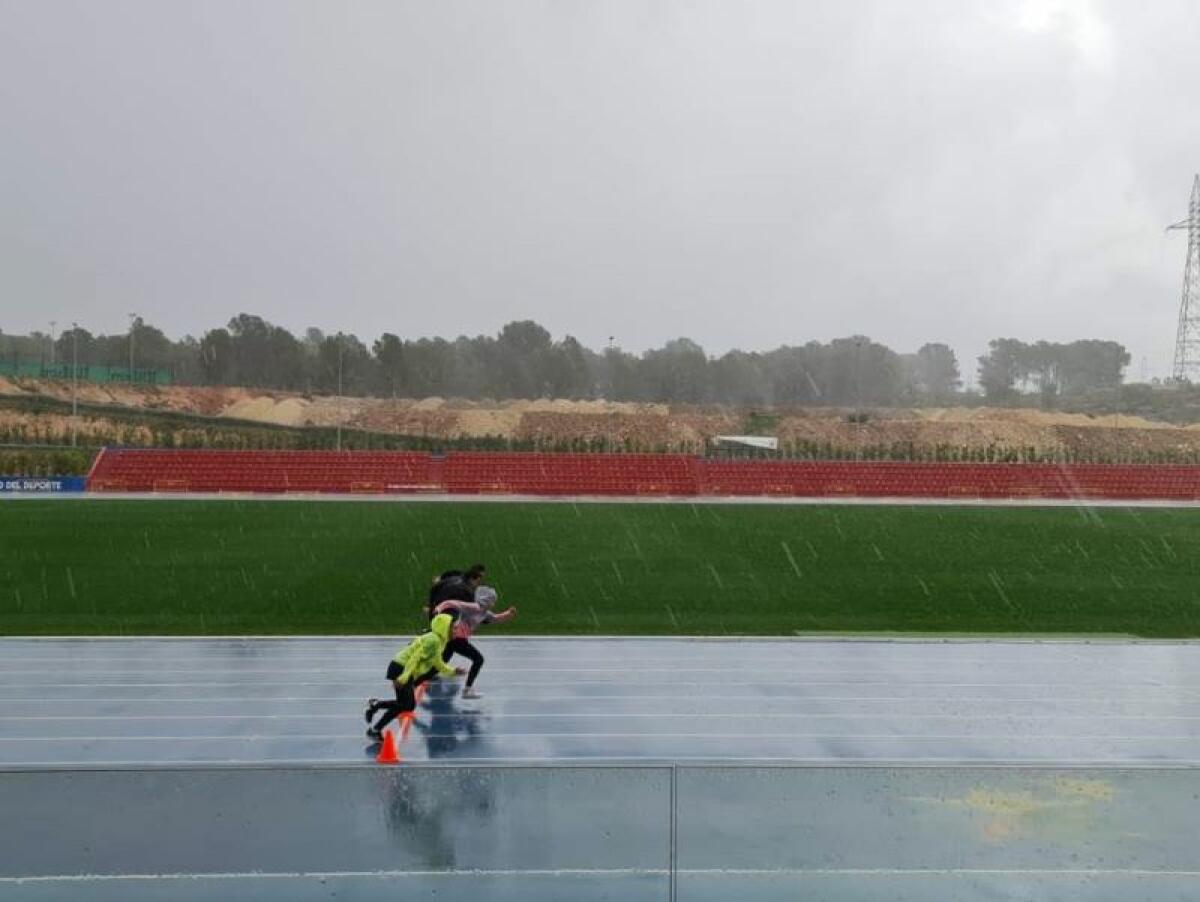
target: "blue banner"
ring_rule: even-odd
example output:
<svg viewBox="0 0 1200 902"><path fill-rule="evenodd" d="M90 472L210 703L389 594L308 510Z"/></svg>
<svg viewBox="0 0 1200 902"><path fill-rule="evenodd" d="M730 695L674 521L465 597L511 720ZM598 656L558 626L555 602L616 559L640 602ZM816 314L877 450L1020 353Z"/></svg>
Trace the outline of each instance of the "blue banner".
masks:
<svg viewBox="0 0 1200 902"><path fill-rule="evenodd" d="M59 476L43 477L3 476L0 480L0 493L58 493L83 492L86 487L86 477L63 477Z"/></svg>

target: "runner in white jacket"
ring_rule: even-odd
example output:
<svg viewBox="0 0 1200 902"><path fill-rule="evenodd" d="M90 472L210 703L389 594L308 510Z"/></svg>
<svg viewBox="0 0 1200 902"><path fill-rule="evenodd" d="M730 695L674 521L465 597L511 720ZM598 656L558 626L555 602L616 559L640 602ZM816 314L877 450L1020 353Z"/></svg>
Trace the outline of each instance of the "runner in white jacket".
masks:
<svg viewBox="0 0 1200 902"><path fill-rule="evenodd" d="M463 698L478 698L482 697L474 690L474 683L484 663L484 657L470 641L475 629L484 624L506 622L516 616L518 608L511 606L503 612L493 613L493 608L497 600L497 593L492 587L480 586L475 591L473 603L451 600L440 603L434 610L435 614L449 614L456 618L451 628L451 636L443 651L443 661L448 662L455 652L464 656L472 662L462 694Z"/></svg>

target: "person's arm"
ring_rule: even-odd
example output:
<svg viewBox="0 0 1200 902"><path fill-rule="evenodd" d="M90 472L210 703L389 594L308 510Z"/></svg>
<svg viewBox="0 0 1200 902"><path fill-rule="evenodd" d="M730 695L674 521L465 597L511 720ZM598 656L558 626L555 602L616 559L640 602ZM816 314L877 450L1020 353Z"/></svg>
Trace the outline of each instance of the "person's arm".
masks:
<svg viewBox="0 0 1200 902"><path fill-rule="evenodd" d="M408 658L400 675L395 680L396 684L402 686L408 684L413 678L416 665L419 656L415 651L409 654Z"/></svg>
<svg viewBox="0 0 1200 902"><path fill-rule="evenodd" d="M445 613L452 614L456 620L473 620L477 618L482 620L483 609L479 604L472 602L465 602L453 600L440 602L433 610L434 615Z"/></svg>
<svg viewBox="0 0 1200 902"><path fill-rule="evenodd" d="M506 622L514 618L517 614L517 607L511 606L502 612L491 614L485 622L498 624Z"/></svg>
<svg viewBox="0 0 1200 902"><path fill-rule="evenodd" d="M443 661L441 655L439 654L434 656L434 666L439 673L444 676L452 676L461 675L463 671L459 668L451 667L447 662Z"/></svg>

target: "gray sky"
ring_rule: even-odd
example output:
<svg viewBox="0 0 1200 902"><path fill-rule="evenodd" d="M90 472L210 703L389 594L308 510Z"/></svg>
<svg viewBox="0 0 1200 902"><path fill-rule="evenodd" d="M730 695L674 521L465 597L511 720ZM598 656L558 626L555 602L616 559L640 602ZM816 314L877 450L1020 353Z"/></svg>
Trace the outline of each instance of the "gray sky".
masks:
<svg viewBox="0 0 1200 902"><path fill-rule="evenodd" d="M135 309L173 336L204 331L245 310L292 328L348 329L369 340L386 330L405 336L493 333L508 320L528 318L599 349L610 335L636 352L684 333L713 353L863 333L906 352L929 340L951 343L969 373L990 337L1119 339L1134 354L1128 375L1169 373L1186 239L1163 228L1184 216L1193 173L1200 169L1199 5L1192 0L1142 2L906 0L804 2L667 0L509 0L333 3L145 0L0 0L0 329L19 333L77 319L95 332L121 331Z"/></svg>

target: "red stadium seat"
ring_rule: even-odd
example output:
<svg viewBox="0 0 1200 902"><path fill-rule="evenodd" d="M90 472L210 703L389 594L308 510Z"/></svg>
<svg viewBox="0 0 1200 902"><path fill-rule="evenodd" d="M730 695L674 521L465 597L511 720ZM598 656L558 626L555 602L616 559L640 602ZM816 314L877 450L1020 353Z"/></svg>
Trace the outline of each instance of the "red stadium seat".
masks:
<svg viewBox="0 0 1200 902"><path fill-rule="evenodd" d="M738 461L698 459L682 455L452 452L441 458L414 452L242 451L134 449L104 449L89 476L90 491L411 493L420 492L555 495L894 497L1181 499L1200 499L1200 466L937 463L882 461Z"/></svg>

